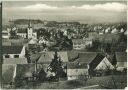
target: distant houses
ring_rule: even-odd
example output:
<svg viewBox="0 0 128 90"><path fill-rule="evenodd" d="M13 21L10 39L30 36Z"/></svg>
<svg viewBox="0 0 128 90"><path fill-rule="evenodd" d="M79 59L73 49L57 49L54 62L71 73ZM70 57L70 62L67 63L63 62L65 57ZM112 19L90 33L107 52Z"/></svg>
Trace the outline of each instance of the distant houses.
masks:
<svg viewBox="0 0 128 90"><path fill-rule="evenodd" d="M30 21L29 20L28 27L24 27L26 28L22 27L18 28L15 26L8 27L6 31L5 29L2 33L2 38L9 38L7 39L12 38L21 38L28 39L35 38L36 39L37 38L37 34L34 30L32 26Z"/></svg>
<svg viewBox="0 0 128 90"><path fill-rule="evenodd" d="M84 39L74 39L72 40L73 44L73 49L80 50L84 49L88 46L91 46L92 44L92 39L86 38Z"/></svg>

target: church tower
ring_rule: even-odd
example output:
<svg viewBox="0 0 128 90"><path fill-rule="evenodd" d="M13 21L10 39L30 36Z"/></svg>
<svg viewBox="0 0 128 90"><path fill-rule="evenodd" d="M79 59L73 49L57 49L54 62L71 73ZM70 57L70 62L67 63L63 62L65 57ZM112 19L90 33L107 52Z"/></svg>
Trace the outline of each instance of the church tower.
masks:
<svg viewBox="0 0 128 90"><path fill-rule="evenodd" d="M31 39L33 35L33 30L30 19L29 21L28 28L27 29L27 33L28 39Z"/></svg>

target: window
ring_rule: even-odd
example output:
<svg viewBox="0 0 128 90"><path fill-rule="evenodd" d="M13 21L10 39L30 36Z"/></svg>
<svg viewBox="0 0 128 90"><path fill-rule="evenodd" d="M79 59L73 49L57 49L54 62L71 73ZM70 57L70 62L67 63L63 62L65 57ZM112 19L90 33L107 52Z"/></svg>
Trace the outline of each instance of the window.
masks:
<svg viewBox="0 0 128 90"><path fill-rule="evenodd" d="M14 55L14 58L19 58L19 55Z"/></svg>
<svg viewBox="0 0 128 90"><path fill-rule="evenodd" d="M9 55L5 55L5 58L9 58L10 56Z"/></svg>

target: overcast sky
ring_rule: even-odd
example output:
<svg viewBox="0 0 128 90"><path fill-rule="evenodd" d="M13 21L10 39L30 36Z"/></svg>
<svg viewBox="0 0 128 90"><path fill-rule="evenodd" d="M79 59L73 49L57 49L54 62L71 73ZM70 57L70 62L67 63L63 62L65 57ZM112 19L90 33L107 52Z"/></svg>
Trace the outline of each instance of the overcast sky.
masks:
<svg viewBox="0 0 128 90"><path fill-rule="evenodd" d="M53 1L44 1L36 2L38 1L28 2L18 2L14 1L16 2L3 2L3 18L4 22L7 22L8 20L25 18L32 19L36 19L47 20L52 21L50 20L59 21L78 21L82 23L101 23L108 22L106 23L115 22L126 22L127 15L126 14L126 8L127 10L126 3L124 2L116 2L94 1L96 2L92 1L57 1L51 2Z"/></svg>

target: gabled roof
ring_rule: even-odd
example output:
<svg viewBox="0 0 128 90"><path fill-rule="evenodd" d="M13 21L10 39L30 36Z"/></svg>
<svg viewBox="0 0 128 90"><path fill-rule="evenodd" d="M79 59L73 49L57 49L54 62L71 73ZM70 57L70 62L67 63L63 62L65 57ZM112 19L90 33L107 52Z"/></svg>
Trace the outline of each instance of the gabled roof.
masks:
<svg viewBox="0 0 128 90"><path fill-rule="evenodd" d="M37 63L44 63L51 62L54 57L55 52L44 52L40 55L42 56L40 57ZM61 58L62 62L68 62L68 59L67 52L57 52L59 57Z"/></svg>
<svg viewBox="0 0 128 90"><path fill-rule="evenodd" d="M20 54L23 48L23 46L2 46L3 54Z"/></svg>
<svg viewBox="0 0 128 90"><path fill-rule="evenodd" d="M27 59L25 58L5 58L7 59L3 59L3 64L27 64Z"/></svg>
<svg viewBox="0 0 128 90"><path fill-rule="evenodd" d="M37 61L38 61L42 54L40 53L36 53L38 54L32 54L30 57L30 58L33 63Z"/></svg>
<svg viewBox="0 0 128 90"><path fill-rule="evenodd" d="M19 29L18 29L17 33L27 33L27 28L21 28Z"/></svg>
<svg viewBox="0 0 128 90"><path fill-rule="evenodd" d="M75 60L78 56L78 51L71 50L73 51L67 51L68 57L69 62L70 61L74 61L74 58Z"/></svg>
<svg viewBox="0 0 128 90"><path fill-rule="evenodd" d="M83 53L79 53L78 56L79 57L77 61L79 62L83 62L88 64L96 57L97 53L95 52L81 52Z"/></svg>
<svg viewBox="0 0 128 90"><path fill-rule="evenodd" d="M94 59L89 63L91 64L89 64L91 69L95 69L100 62L106 57L100 53L98 53Z"/></svg>
<svg viewBox="0 0 128 90"><path fill-rule="evenodd" d="M127 53L125 52L116 52L115 55L116 53L116 58L117 62L127 62Z"/></svg>
<svg viewBox="0 0 128 90"><path fill-rule="evenodd" d="M67 69L87 69L87 64L85 63L80 63L74 62L71 62L67 63Z"/></svg>

